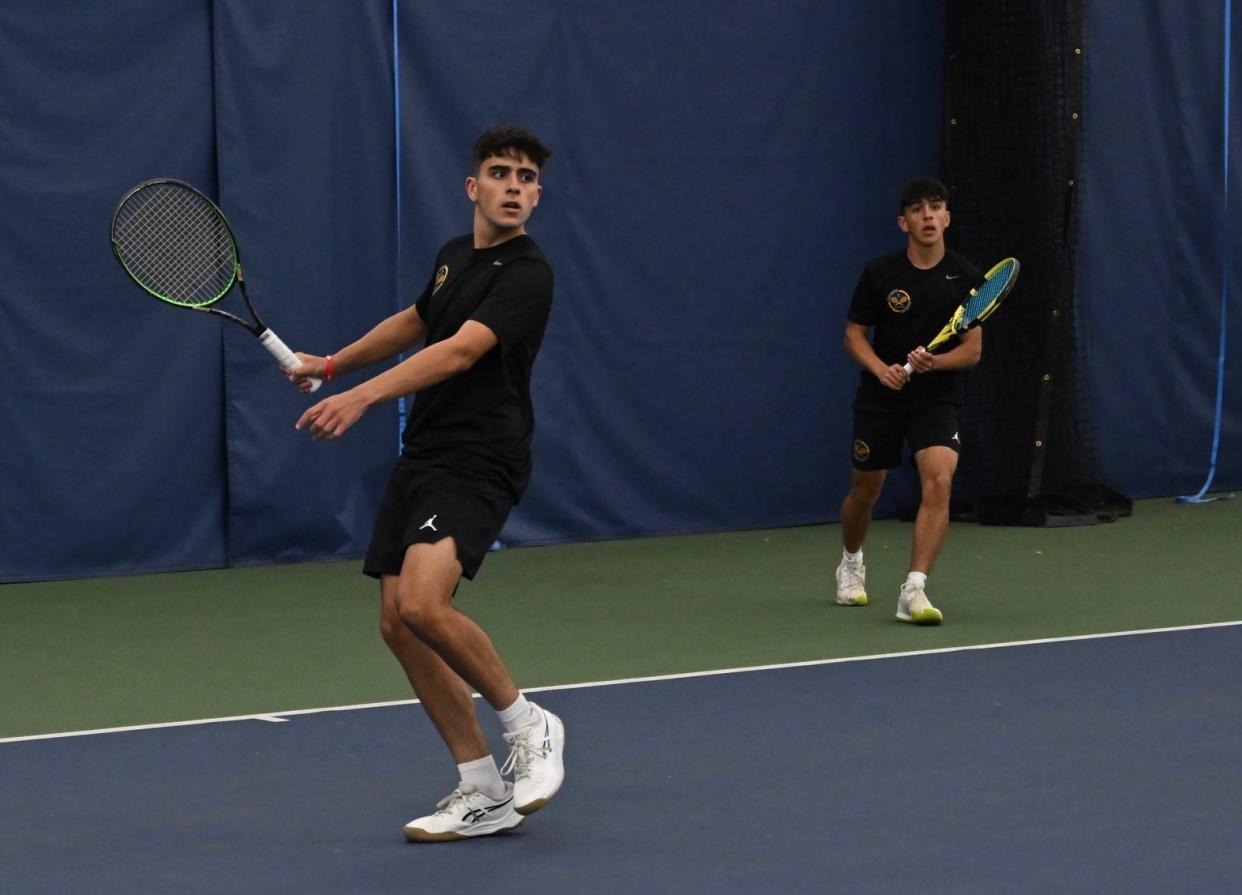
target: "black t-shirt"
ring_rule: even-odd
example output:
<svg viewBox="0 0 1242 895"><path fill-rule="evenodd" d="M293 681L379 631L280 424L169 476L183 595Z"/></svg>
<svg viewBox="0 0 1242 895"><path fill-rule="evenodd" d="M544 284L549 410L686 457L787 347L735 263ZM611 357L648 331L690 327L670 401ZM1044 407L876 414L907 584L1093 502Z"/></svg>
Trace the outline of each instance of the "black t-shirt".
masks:
<svg viewBox="0 0 1242 895"><path fill-rule="evenodd" d="M947 250L944 257L935 267L925 270L914 267L904 249L872 259L866 266L857 285L847 316L849 321L872 328L872 345L879 358L887 365L904 364L910 351L931 341L949 320L956 309L982 280L980 271L954 250ZM961 403L963 374L959 371L941 371L914 375L904 388L896 392L887 388L865 369L861 374L855 404L888 406L897 403L939 399ZM957 344L956 336L939 349L948 350Z"/></svg>
<svg viewBox="0 0 1242 895"><path fill-rule="evenodd" d="M414 307L427 327L427 346L453 336L470 319L486 325L498 337L498 344L470 368L416 394L403 435L404 455L423 468L470 479L481 478L509 492L517 502L526 488L531 468L530 446L535 422L530 393L531 369L543 337L552 302L553 271L533 239L523 235L487 249L475 250L470 234L447 242L437 255L434 274Z"/></svg>

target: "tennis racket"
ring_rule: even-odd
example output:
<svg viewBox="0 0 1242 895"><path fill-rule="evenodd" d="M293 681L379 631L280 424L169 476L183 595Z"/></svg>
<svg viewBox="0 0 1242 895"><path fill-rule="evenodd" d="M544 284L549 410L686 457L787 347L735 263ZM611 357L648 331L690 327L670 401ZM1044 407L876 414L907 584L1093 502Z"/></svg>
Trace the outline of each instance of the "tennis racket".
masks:
<svg viewBox="0 0 1242 895"><path fill-rule="evenodd" d="M226 218L214 203L194 187L174 179L154 179L139 184L123 195L112 216L110 230L113 253L127 274L150 295L168 304L213 314L235 323L252 333L286 371L297 370L302 364L284 342L263 323L248 295L235 238ZM251 321L214 307L235 285L239 284ZM319 388L323 380L309 377L312 392Z"/></svg>
<svg viewBox="0 0 1242 895"><path fill-rule="evenodd" d="M999 262L986 273L982 284L972 290L964 303L958 307L949 321L926 347L927 351L931 352L955 336L961 335L984 321L994 313L1011 290L1017 278L1020 266L1015 258L1010 257ZM910 363L905 363L904 368L908 376L915 371Z"/></svg>

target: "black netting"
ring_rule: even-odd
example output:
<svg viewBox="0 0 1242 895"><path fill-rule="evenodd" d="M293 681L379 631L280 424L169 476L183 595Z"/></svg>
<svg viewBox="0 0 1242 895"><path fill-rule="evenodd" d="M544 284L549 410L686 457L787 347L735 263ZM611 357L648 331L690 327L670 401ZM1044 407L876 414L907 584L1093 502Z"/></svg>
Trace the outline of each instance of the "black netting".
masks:
<svg viewBox="0 0 1242 895"><path fill-rule="evenodd" d="M1005 256L1016 256L1022 264L1020 281L1000 311L986 323L983 361L970 375L962 428L964 450L956 489L961 506L978 510L980 521L1049 523L1048 512L1062 512L1057 506L1089 491L1098 494L1098 445L1087 379L1085 315L1075 314L1077 179L1082 81L1081 0L1050 0L1046 2L947 0L945 179L951 190L949 242L984 270Z"/></svg>

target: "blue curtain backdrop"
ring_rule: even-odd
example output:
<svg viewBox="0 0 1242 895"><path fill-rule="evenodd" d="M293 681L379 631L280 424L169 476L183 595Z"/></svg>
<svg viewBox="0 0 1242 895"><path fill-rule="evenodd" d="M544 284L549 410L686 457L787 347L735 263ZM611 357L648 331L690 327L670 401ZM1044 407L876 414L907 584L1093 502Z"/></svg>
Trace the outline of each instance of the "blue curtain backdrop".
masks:
<svg viewBox="0 0 1242 895"><path fill-rule="evenodd" d="M168 175L215 188L210 17L207 4L168 4L139 0L98 6L55 0L38 4L5 3L0 10L0 357L0 423L6 438L0 454L0 580L215 566L225 561L222 355L218 328L145 298L113 261L106 231L112 209L124 190L141 179Z"/></svg>
<svg viewBox="0 0 1242 895"><path fill-rule="evenodd" d="M0 458L0 581L175 569L357 555L365 542L395 444L393 416L379 413L361 423L347 442L326 451L292 426L308 401L295 393L250 334L220 321L161 306L128 281L111 257L105 233L111 210L125 189L144 178L170 175L198 185L220 202L237 233L252 295L268 323L293 347L324 353L392 309L395 288L393 117L391 4L386 0L248 3L235 0L175 4L132 0L98 8L65 2L0 6L0 228L0 342L12 372L0 380L0 413L11 436ZM224 299L237 311L239 294Z"/></svg>
<svg viewBox="0 0 1242 895"><path fill-rule="evenodd" d="M857 374L839 346L844 310L863 260L899 244L892 191L904 177L939 168L943 37L941 4L634 0L623 7L555 0L279 0L121 1L102 7L58 1L0 6L0 410L8 441L0 457L0 581L358 555L396 447L396 408L373 412L342 442L319 446L291 428L305 405L245 332L150 301L119 272L104 237L110 211L126 187L154 175L185 178L218 197L237 230L254 297L270 323L295 349L335 351L418 293L438 244L470 226L463 186L472 138L498 120L529 125L555 149L532 230L557 268L557 302L535 379L539 418L533 486L504 534L511 544L832 521L848 476L848 406ZM1201 484L1211 444L1221 281L1237 282L1238 245L1223 199L1223 4L1144 0L1123 16L1089 4L1080 300L1087 309L1094 399L1109 483L1135 496L1186 493ZM1242 485L1242 392L1229 354L1218 485ZM879 512L890 513L909 498L909 477L897 477ZM1231 112L1231 170L1238 172L1236 101ZM1227 336L1235 349L1242 313L1231 313ZM1230 214L1242 208L1235 175L1230 184Z"/></svg>
<svg viewBox="0 0 1242 895"><path fill-rule="evenodd" d="M1242 316L1233 297L1242 281L1242 254L1237 227L1242 209L1239 100L1238 15L1233 16L1228 207L1224 185L1225 7L1223 0L1143 0L1121 15L1109 4L1087 4L1087 57L1079 300L1088 312L1094 399L1106 482L1133 497L1194 494L1205 480L1212 442L1222 287L1229 293L1224 414L1216 488L1242 487L1242 391L1238 375L1242 358Z"/></svg>

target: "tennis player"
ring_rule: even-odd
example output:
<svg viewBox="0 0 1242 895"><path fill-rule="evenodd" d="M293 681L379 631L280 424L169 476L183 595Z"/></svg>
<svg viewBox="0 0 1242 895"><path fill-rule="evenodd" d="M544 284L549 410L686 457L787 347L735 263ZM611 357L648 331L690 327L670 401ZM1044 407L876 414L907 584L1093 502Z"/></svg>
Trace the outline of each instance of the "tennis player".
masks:
<svg viewBox="0 0 1242 895"><path fill-rule="evenodd" d="M524 228L542 193L540 174L550 152L530 131L499 126L478 137L464 191L474 206L472 232L444 244L436 258L434 271L419 299L332 356L298 355L305 365L289 376L305 392L310 376L330 379L425 345L392 368L311 406L296 423L317 439L337 439L371 407L416 392L403 437L403 447L382 502L363 572L380 580L382 634L457 764L460 781L431 814L412 820L403 830L411 841L455 840L511 830L555 796L563 781L564 724L557 716L527 700L517 688L487 633L452 604L461 577L472 579L530 479L533 424L530 377L552 305L553 276L549 263ZM474 688L498 713L510 751L505 767L498 768L479 726L470 689ZM512 769L513 783L502 779Z"/></svg>
<svg viewBox="0 0 1242 895"><path fill-rule="evenodd" d="M862 369L854 402L851 487L842 504L843 558L836 572L837 604L852 606L867 604L863 549L873 510L888 470L901 464L904 444L908 444L921 481L921 499L914 526L913 543L908 575L899 592L896 616L900 621L926 625L941 624L944 615L928 599L925 586L947 534L951 486L961 446L957 420L963 400L962 371L980 362L983 331L978 327L949 342L946 350L933 355L924 348L982 278L979 269L945 245L945 232L949 225L948 191L939 180L923 177L907 183L901 191L897 225L906 236L905 248L872 260L864 267L849 308L844 338L845 349ZM907 360L916 371L909 377L903 368Z"/></svg>

